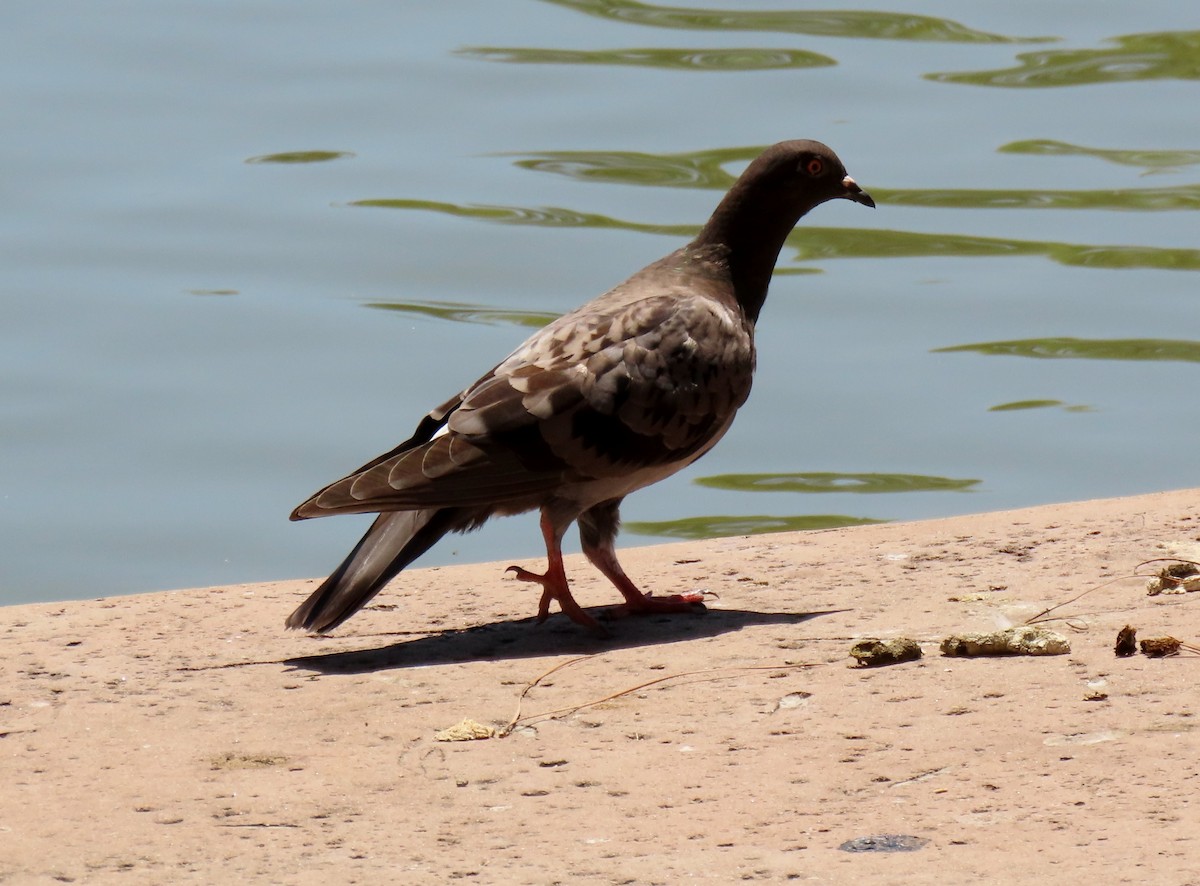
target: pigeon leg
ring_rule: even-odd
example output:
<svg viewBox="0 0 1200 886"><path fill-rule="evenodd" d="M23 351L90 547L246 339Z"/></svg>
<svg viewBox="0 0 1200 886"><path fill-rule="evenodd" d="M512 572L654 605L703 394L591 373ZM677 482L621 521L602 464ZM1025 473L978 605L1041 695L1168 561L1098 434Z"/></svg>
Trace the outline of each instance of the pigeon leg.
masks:
<svg viewBox="0 0 1200 886"><path fill-rule="evenodd" d="M614 544L619 524L619 500L599 504L581 515L578 521L583 551L587 558L623 595L625 603L609 611L613 615L695 612L704 610L704 594L696 592L659 597L641 591L625 573L617 559Z"/></svg>
<svg viewBox="0 0 1200 886"><path fill-rule="evenodd" d="M562 560L561 545L563 530L555 525L544 510L540 524L547 548L548 568L544 574L538 574L515 565L509 567L506 571L513 572L518 580L540 584L543 590L536 620L540 624L548 618L551 601L557 601L562 611L573 621L596 631L606 633L601 625L581 608L570 592Z"/></svg>

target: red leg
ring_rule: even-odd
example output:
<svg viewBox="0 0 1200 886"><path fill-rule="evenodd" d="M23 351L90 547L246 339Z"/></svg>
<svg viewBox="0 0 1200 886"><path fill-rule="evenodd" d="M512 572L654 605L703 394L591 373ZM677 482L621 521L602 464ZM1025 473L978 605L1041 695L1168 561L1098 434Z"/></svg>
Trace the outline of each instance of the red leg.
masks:
<svg viewBox="0 0 1200 886"><path fill-rule="evenodd" d="M572 621L602 633L606 633L603 627L580 607L571 594L562 561L561 546L562 531L554 526L547 514L543 511L540 524L547 549L548 568L545 574L535 573L515 565L509 567L506 571L513 572L519 580L541 584L543 591L538 607L537 623L542 623L548 618L551 600L557 601L561 609Z"/></svg>
<svg viewBox="0 0 1200 886"><path fill-rule="evenodd" d="M642 592L619 565L615 551L598 549L586 551L588 558L620 592L625 599L625 603L610 610L615 615L652 615L656 612L696 612L704 609L704 594L697 591L683 594L672 594L668 597L656 597L652 594Z"/></svg>
<svg viewBox="0 0 1200 886"><path fill-rule="evenodd" d="M594 505L578 517L583 551L590 561L623 595L625 603L613 610L613 614L635 614L691 612L703 609L703 593L694 593L657 597L641 592L625 574L616 557L615 540L619 526L619 512L620 498Z"/></svg>

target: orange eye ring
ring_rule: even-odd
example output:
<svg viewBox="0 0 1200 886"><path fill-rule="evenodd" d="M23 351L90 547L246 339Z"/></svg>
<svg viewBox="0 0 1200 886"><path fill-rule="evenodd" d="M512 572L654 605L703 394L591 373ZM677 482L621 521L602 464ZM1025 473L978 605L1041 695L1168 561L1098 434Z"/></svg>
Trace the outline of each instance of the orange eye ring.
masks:
<svg viewBox="0 0 1200 886"><path fill-rule="evenodd" d="M815 177L821 175L824 170L824 164L822 160L814 157L808 160L805 165L806 172L811 176Z"/></svg>

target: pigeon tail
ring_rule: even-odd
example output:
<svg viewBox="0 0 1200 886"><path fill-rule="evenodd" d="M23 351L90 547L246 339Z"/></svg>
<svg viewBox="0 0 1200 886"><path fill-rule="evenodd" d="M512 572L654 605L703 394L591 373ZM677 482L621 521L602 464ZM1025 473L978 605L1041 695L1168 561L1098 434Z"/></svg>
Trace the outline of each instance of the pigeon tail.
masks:
<svg viewBox="0 0 1200 886"><path fill-rule="evenodd" d="M321 633L334 629L358 611L389 581L456 526L457 508L382 512L342 564L287 618L286 627Z"/></svg>

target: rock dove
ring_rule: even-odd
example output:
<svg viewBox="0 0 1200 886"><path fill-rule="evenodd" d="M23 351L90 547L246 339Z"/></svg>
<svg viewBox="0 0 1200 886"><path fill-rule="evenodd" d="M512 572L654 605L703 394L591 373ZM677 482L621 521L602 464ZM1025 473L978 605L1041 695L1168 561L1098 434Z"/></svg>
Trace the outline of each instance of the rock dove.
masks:
<svg viewBox="0 0 1200 886"><path fill-rule="evenodd" d="M287 626L321 633L335 628L364 606L382 587L447 533L473 530L492 517L539 509L549 568L541 575L513 565L517 578L542 586L537 621L546 620L552 601L574 622L604 632L572 597L563 566L560 542L572 522L578 522L583 553L624 596L623 610L632 613L684 611L700 607L701 593L655 597L640 591L619 565L614 548L622 499L630 493L673 474L702 456L724 435L750 391L755 360L754 330L782 244L800 217L822 202L841 197L872 208L875 202L849 175L833 151L817 141L797 140L774 144L749 164L693 241L640 271L616 287L539 330L479 380L424 416L410 439L312 496L292 512L292 520L344 513L378 513L377 519L345 560L286 621Z"/></svg>

